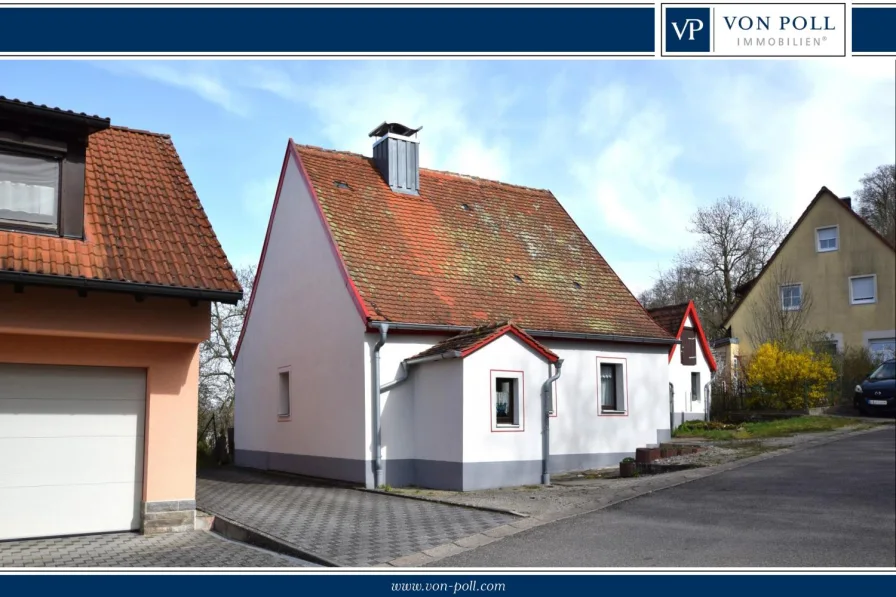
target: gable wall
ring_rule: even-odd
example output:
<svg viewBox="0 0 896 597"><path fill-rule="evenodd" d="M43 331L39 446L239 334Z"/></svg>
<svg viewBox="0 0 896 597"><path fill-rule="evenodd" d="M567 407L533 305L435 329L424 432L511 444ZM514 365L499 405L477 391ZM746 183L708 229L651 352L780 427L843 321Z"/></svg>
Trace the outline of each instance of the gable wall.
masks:
<svg viewBox="0 0 896 597"><path fill-rule="evenodd" d="M774 286L774 279L769 273L779 264L784 264L793 271L795 280L804 284L804 290L812 293L814 303L807 320L808 326L829 332L839 340L840 348L847 346L866 346L869 337L886 336L893 337L896 318L896 254L851 215L835 203L838 199L826 194L815 205L789 239L731 319L732 336L739 338L741 354L751 354L756 348L750 338L753 316L750 311L760 300L762 294ZM877 300L876 304L850 305L848 277L873 273L877 275ZM837 251L820 253L816 251L816 227L839 225L839 247Z"/></svg>
<svg viewBox="0 0 896 597"><path fill-rule="evenodd" d="M711 368L697 337L696 356L697 364L693 366L681 365L681 345L676 345L669 363L669 383L673 384L674 394L674 426L676 427L686 420L704 419L707 403L704 387L711 381ZM692 394L691 389L692 385L691 378L692 373L700 373L700 391L695 398ZM686 320L685 327L697 329L690 315Z"/></svg>
<svg viewBox="0 0 896 597"><path fill-rule="evenodd" d="M255 296L236 367L235 436L238 464L304 474L359 481L364 479L365 443L364 354L360 343L365 328L349 293L310 194L295 160L289 157L262 270L254 290ZM288 421L278 421L279 368L290 367L291 416Z"/></svg>

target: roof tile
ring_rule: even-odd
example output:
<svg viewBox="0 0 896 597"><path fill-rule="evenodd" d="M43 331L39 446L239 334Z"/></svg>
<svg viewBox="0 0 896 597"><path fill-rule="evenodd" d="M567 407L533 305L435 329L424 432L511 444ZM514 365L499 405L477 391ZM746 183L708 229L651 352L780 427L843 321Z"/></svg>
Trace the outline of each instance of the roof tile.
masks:
<svg viewBox="0 0 896 597"><path fill-rule="evenodd" d="M168 136L120 127L113 127L90 135L85 170L85 240L64 239L0 230L0 270L40 273L61 276L78 276L99 280L110 280L239 293L241 288L226 256L216 237L173 144Z"/></svg>
<svg viewBox="0 0 896 597"><path fill-rule="evenodd" d="M421 169L419 197L393 192L381 177L370 157L307 146L296 146L335 242L371 320L467 326L487 325L494 321L512 320L523 329L668 339L668 334L654 322L550 192L462 175ZM336 187L336 181L348 183L349 189Z"/></svg>

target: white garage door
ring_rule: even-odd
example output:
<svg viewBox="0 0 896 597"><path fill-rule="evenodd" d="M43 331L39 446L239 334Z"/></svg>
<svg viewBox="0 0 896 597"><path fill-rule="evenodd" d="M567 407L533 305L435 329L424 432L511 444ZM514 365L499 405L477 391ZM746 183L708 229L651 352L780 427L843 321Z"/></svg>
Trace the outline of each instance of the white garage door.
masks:
<svg viewBox="0 0 896 597"><path fill-rule="evenodd" d="M0 540L7 539L131 530L139 528L143 478L145 397L145 370L133 369L0 364Z"/></svg>

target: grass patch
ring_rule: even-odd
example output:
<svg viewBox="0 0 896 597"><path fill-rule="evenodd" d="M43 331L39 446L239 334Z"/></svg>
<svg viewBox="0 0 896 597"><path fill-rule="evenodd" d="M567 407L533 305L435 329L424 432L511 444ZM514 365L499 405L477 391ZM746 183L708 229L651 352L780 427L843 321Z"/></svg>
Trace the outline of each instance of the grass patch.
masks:
<svg viewBox="0 0 896 597"><path fill-rule="evenodd" d="M831 431L845 427L859 426L863 423L857 419L813 416L803 416L777 420L745 423L738 425L726 424L715 422L693 421L685 422L674 433L674 437L699 437L715 440L733 440L759 438L784 437L796 434Z"/></svg>

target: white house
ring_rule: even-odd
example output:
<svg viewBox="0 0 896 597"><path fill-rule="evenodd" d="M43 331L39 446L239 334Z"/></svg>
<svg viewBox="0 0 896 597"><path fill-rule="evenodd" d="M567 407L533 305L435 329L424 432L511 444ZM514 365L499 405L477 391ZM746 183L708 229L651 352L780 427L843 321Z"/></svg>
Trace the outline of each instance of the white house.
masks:
<svg viewBox="0 0 896 597"><path fill-rule="evenodd" d="M711 398L710 393L710 384L712 376L716 371L717 365L703 329L693 302L665 306L648 310L657 323L681 342L669 349L669 394L672 430L688 420L704 420L707 416Z"/></svg>
<svg viewBox="0 0 896 597"><path fill-rule="evenodd" d="M459 490L549 482L549 473L613 465L639 447L656 444L670 436L668 354L677 341L650 317L550 192L418 167L417 130L386 122L369 135L376 138L371 157L289 143L236 356L235 445L238 465L365 483L368 487L412 485Z"/></svg>

